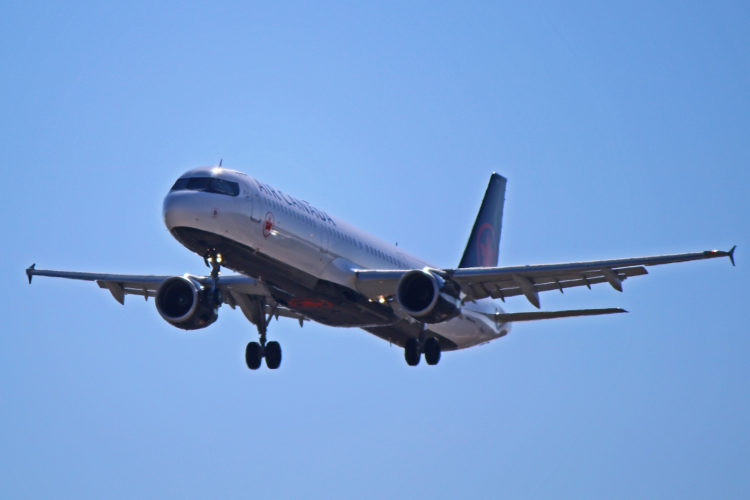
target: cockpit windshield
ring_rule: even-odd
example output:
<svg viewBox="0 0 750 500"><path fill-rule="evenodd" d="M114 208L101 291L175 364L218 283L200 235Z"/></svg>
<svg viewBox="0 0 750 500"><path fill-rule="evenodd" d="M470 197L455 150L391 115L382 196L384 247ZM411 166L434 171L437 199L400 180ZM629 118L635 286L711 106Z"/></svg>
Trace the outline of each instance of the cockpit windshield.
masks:
<svg viewBox="0 0 750 500"><path fill-rule="evenodd" d="M176 181L170 191L176 191L185 190L196 191L220 194L231 196L239 196L239 187L238 183L217 178L211 177L190 177L188 178L181 178Z"/></svg>

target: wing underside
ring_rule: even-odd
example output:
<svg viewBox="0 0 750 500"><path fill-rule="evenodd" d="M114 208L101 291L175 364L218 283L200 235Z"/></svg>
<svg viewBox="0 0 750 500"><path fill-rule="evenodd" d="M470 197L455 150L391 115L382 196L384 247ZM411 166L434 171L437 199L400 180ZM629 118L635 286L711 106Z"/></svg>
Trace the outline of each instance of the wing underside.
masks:
<svg viewBox="0 0 750 500"><path fill-rule="evenodd" d="M645 267L673 263L724 257L729 257L734 265L734 247L728 251L711 250L699 252L634 258L529 266L445 269L436 271L445 275L458 284L465 295L464 300L470 301L491 297L503 300L507 297L522 295L535 307L540 308L539 293L552 290L563 292L566 288L585 286L589 288L594 284L607 283L615 289L622 292L622 282L631 277L649 274ZM399 280L407 270L357 270L356 275L356 288L371 299L393 295Z"/></svg>
<svg viewBox="0 0 750 500"><path fill-rule="evenodd" d="M622 292L622 282L631 277L647 274L645 266L649 266L722 257L729 257L734 265L734 247L728 251L711 250L702 252L635 258L533 266L452 269L436 270L456 282L465 296L463 301L471 301L489 297L503 299L523 294L535 307L540 308L539 293L552 290L562 291L567 288L585 286L589 288L594 284L607 283L617 290ZM239 307L250 321L256 322L260 309L268 315L294 318L300 321L307 320L306 316L277 303L267 286L259 280L240 275L220 276L219 286L223 293L223 301L232 308ZM30 282L35 275L97 282L98 286L109 291L118 302L123 304L126 295L142 296L146 299L155 296L162 283L172 276L160 275L131 275L48 270L37 269L33 265L25 271ZM357 270L355 274L355 286L359 292L372 299L392 296L401 277L410 270ZM553 316L546 313L536 313L538 317L532 317L528 313L506 316L506 320L518 321L577 315L606 314L622 310L585 310L580 314L572 314L568 311L562 311L563 315ZM208 276L184 275L202 286L210 286L212 279Z"/></svg>
<svg viewBox="0 0 750 500"><path fill-rule="evenodd" d="M538 320L585 316L602 315L611 314L626 313L626 310L619 308L606 308L604 309L584 309L574 310L525 312L517 313L497 313L494 318L503 323L508 322L531 321Z"/></svg>
<svg viewBox="0 0 750 500"><path fill-rule="evenodd" d="M278 317L287 317L303 321L309 318L276 302L267 286L260 281L246 276L238 275L228 275L219 277L219 287L222 291L223 302L233 308L239 307L248 319L255 324L258 320L259 311L263 310L266 315ZM34 264L25 271L30 283L34 276L41 276L62 278L96 282L99 287L110 291L111 295L122 305L126 295L143 296L147 301L149 297L155 297L162 282L174 276L164 275L132 275L49 270L37 269ZM212 281L211 276L199 276L186 274L185 277L203 286L210 286Z"/></svg>

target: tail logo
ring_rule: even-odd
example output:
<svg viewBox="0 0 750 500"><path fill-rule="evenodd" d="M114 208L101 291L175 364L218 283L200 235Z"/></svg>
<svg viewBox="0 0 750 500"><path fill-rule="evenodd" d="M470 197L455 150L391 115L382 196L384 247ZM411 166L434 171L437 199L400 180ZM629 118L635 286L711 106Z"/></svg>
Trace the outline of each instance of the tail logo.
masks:
<svg viewBox="0 0 750 500"><path fill-rule="evenodd" d="M495 265L496 259L495 261L494 241L497 241L493 227L488 223L483 223L477 231L476 242L477 262L480 267L490 267Z"/></svg>

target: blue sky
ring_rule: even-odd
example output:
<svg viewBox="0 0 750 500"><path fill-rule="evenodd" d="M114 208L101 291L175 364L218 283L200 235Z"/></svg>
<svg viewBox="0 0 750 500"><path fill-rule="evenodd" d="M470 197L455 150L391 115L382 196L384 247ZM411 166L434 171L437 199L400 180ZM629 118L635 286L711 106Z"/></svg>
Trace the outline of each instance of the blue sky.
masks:
<svg viewBox="0 0 750 500"><path fill-rule="evenodd" d="M590 2L385 2L362 5L340 2L237 3L135 2L116 4L11 1L1 16L0 144L4 158L1 202L5 219L2 300L5 322L0 341L0 496L7 498L425 497L442 498L742 498L750 491L750 330L747 319L750 106L750 12L745 2L604 3ZM624 306L631 314L519 324L508 337L474 349L446 354L438 367L406 367L401 350L360 331L278 321L269 334L283 344L284 360L280 370L251 372L243 365L243 346L256 335L239 311L221 310L219 322L202 332L184 333L163 322L151 303L130 297L123 308L93 284L38 278L30 288L22 271L33 262L44 268L139 273L203 273L203 262L172 239L161 222L161 201L177 175L222 159L226 167L239 169L444 267L457 264L491 171L508 177L500 263L514 265L659 254L738 245L736 269L723 260L671 265L626 282L623 295L606 286L542 296L543 309ZM530 310L522 297L507 301L508 311Z"/></svg>

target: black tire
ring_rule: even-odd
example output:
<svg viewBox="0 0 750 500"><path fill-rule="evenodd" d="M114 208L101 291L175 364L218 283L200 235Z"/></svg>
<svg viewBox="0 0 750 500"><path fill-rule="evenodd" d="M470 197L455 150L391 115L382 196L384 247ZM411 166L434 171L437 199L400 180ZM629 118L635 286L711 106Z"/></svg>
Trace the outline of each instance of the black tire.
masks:
<svg viewBox="0 0 750 500"><path fill-rule="evenodd" d="M416 338L411 338L406 341L404 352L404 357L406 361L409 366L415 366L419 364L420 359L421 355L418 342Z"/></svg>
<svg viewBox="0 0 750 500"><path fill-rule="evenodd" d="M424 348L425 360L428 365L435 365L439 362L441 354L441 348L439 343L436 338L430 337L425 341Z"/></svg>
<svg viewBox="0 0 750 500"><path fill-rule="evenodd" d="M282 357L281 347L279 343L275 341L272 341L267 343L265 347L265 351L264 355L266 364L269 369L277 369L280 365Z"/></svg>
<svg viewBox="0 0 750 500"><path fill-rule="evenodd" d="M254 370L258 369L261 365L262 353L261 345L257 342L251 342L247 344L245 355L246 363L249 369Z"/></svg>

